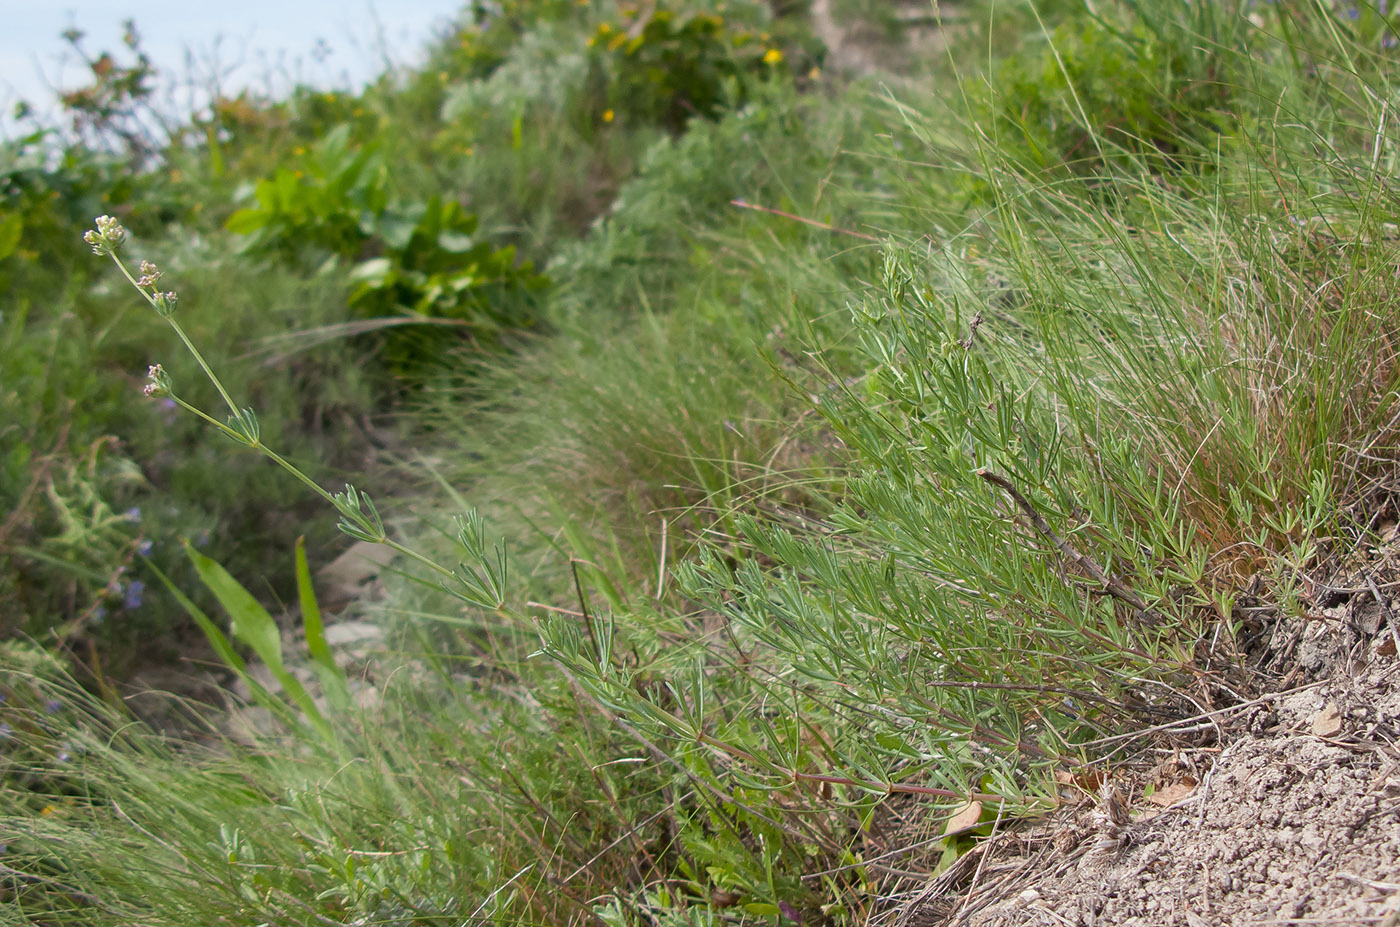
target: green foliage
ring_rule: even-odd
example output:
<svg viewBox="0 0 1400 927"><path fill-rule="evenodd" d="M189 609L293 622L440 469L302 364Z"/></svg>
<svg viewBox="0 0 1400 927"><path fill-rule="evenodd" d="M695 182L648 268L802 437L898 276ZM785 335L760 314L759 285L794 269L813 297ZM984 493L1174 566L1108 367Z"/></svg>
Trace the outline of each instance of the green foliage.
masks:
<svg viewBox="0 0 1400 927"><path fill-rule="evenodd" d="M619 113L623 118L660 124L677 133L691 117L713 118L724 106L742 105L751 84L795 67L802 74L815 63L810 51L801 46L802 36L788 20L768 21L759 4L722 4L711 11L693 4L654 3L641 7L622 5L618 20L601 22L587 44L610 61L609 106L603 118L609 122Z"/></svg>
<svg viewBox="0 0 1400 927"><path fill-rule="evenodd" d="M238 518L260 508L283 515L279 537L325 523L290 501L301 491L340 515L345 534L393 549L382 598L355 607L390 630L394 645L346 673L299 548L293 569L219 549L159 563L177 588L207 587L231 614L231 634L191 603L218 656L238 674L262 660L284 691L248 686L280 723L235 743L208 712L188 741L136 724L101 679L86 694L38 647L6 648L0 778L7 918L104 924L478 921L556 924L866 923L911 883L886 872L891 833L981 805L978 827L899 857L921 882L1002 822L1048 805L1059 766L1102 760L1114 734L1256 693L1252 640L1308 606L1299 577L1369 543L1374 514L1392 509L1400 381L1399 240L1385 178L1400 162L1390 65L1342 8L1041 4L1039 38L954 43L952 57L994 48L983 74L892 87L881 95L764 77L778 71L723 37L765 23L763 11L668 3L631 14L610 5L505 3L435 50L438 72L404 78L402 122L394 122L395 81L314 110L340 146L258 164L267 195L236 220L267 245L229 257L217 229L137 246L171 254L182 269L180 312L116 321L112 291L76 281L59 318L7 313L6 410L41 401L48 430L67 397L45 370L64 371L84 439L101 420L128 440L107 466L64 468L75 452L20 432L4 464L26 512L53 506L25 546L7 553L31 575L96 562L77 599L130 593L98 591L145 531L207 521L244 546L281 550ZM332 494L308 461L346 461L333 438L370 405L342 370L356 361L306 348L372 320L388 331L520 326L533 317L480 288L488 279L533 276L514 253L545 260L557 287L537 293L549 331L489 357L462 342L422 353L475 373L468 388L418 390L411 442L389 447L422 481ZM170 368L154 386L198 414L187 424L102 386L102 365L138 369L151 351ZM703 93L646 76L671 54L677 79L720 88L711 116L671 125L669 103ZM259 600L264 581L301 604L308 668ZM272 138L301 139L307 128L275 105L249 114ZM215 138L230 175L258 162L232 139ZM302 329L265 345L271 369L238 356L261 333ZM141 523L120 520L126 499L141 501ZM311 698L314 675L333 711Z"/></svg>
<svg viewBox="0 0 1400 927"><path fill-rule="evenodd" d="M236 211L225 224L228 230L246 237L246 251L302 264L327 254L356 262L347 277L354 286L347 303L353 317L362 319L454 322L467 329L476 343L497 341L502 333L528 327L534 322L529 293L547 284L528 261L518 261L513 246L497 247L475 236L478 221L455 201L433 196L425 201L408 201L389 195L387 166L374 145L353 145L350 124L340 125L308 151L296 167L280 167L273 177L260 180L250 194L257 204ZM443 332L397 329L383 333L385 358L396 372L410 372L443 351Z"/></svg>
<svg viewBox="0 0 1400 927"><path fill-rule="evenodd" d="M138 187L125 163L118 157L78 146L68 147L55 157L56 132L42 129L0 145L0 283L17 295L44 287L61 289L70 277L86 278L88 269L73 252L71 241L90 225L94 215L130 209ZM143 227L150 210L143 207L135 209L137 228Z"/></svg>
<svg viewBox="0 0 1400 927"><path fill-rule="evenodd" d="M1159 171L1191 168L1237 106L1234 76L1242 57L1243 17L1235 4L1141 4L1124 0L1096 13L1083 12L1046 31L1040 52L1004 58L994 79L985 125L1003 151L1017 155L1029 169L1094 176L1128 167Z"/></svg>
<svg viewBox="0 0 1400 927"><path fill-rule="evenodd" d="M368 318L409 312L425 318L461 320L482 337L530 325L531 320L520 297L524 292L544 287L546 278L534 273L530 262L517 262L514 247L493 248L490 243L473 237L478 225L475 217L465 213L457 202L432 199L425 203L408 205L385 213L379 222L385 254L358 264L348 276L356 285L349 299L349 307Z"/></svg>
<svg viewBox="0 0 1400 927"><path fill-rule="evenodd" d="M243 198L255 202L230 215L225 228L247 237L245 247L250 253L279 256L290 261L325 253L351 258L360 254L375 231L374 222L385 213L388 203L388 170L372 145L353 145L349 123L337 126L292 165L278 168L272 177L259 180Z"/></svg>

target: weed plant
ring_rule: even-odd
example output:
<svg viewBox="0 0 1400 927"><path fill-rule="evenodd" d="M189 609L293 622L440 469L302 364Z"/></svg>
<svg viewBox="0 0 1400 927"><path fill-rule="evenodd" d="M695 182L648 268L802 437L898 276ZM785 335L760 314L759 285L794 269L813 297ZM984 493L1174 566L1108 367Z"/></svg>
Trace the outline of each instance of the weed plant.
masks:
<svg viewBox="0 0 1400 927"><path fill-rule="evenodd" d="M793 125L760 104L651 149L645 170L588 238L550 267L578 269L550 311L561 336L520 356L544 371L485 373L462 425L446 396L432 411L448 450L478 461L427 460L447 501L486 498L495 528L470 511L438 542L400 530L355 489L336 495L276 450L224 386L228 424L199 411L208 425L276 462L338 511L349 536L393 546L404 569L383 612L455 628L455 642L433 636L362 705L328 712L271 694L285 729L243 745L216 733L178 748L126 721L119 704L84 694L37 650L11 648L5 706L5 900L14 916L55 922L176 924L211 916L301 923L866 922L901 883L955 859L978 835L925 836L948 811L968 810L988 827L1056 802L1055 772L1112 766L1111 735L1242 700L1263 683L1249 665L1253 641L1274 620L1310 607L1302 577L1393 504L1396 404L1393 198L1384 180L1395 154L1386 20L1316 4L1154 8L1125 2L1043 24L1040 61L1064 79L1029 91L1000 60L969 64L948 105L916 92L867 98L855 125L833 115ZM1105 89L1137 42L1171 67ZM150 279L139 287L161 317L173 308ZM89 239L110 252L120 236L105 220ZM717 179L730 168L750 184L734 194ZM605 272L618 254L636 262L613 281ZM777 463L796 440L811 444L791 465ZM667 195L686 176L696 195ZM152 392L174 390L157 367Z"/></svg>

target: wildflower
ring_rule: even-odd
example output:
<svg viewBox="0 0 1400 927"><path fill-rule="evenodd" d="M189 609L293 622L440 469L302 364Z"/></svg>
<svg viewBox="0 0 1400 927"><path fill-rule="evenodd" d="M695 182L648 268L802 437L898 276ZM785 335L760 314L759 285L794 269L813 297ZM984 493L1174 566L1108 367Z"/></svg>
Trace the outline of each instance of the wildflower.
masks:
<svg viewBox="0 0 1400 927"><path fill-rule="evenodd" d="M153 263L143 260L140 266L140 271L141 275L137 281L138 287L145 288L153 288L155 284L163 274Z"/></svg>
<svg viewBox="0 0 1400 927"><path fill-rule="evenodd" d="M153 549L153 542L148 538L143 538L137 543L136 552L142 556L148 556Z"/></svg>
<svg viewBox="0 0 1400 927"><path fill-rule="evenodd" d="M141 519L141 509L137 506L133 506L124 513L127 520L133 523L139 523Z"/></svg>
<svg viewBox="0 0 1400 927"><path fill-rule="evenodd" d="M780 63L784 57L783 53L780 49L774 48L770 48L763 56L763 62L771 66Z"/></svg>
<svg viewBox="0 0 1400 927"><path fill-rule="evenodd" d="M48 700L45 706L45 712L49 714L56 714L62 707L62 702L56 698Z"/></svg>
<svg viewBox="0 0 1400 927"><path fill-rule="evenodd" d="M178 295L174 292L155 293L152 298L154 308L158 315L162 317L168 317L174 312L178 299Z"/></svg>
<svg viewBox="0 0 1400 927"><path fill-rule="evenodd" d="M143 390L145 395L153 397L165 397L173 395L173 384L169 376L160 364L149 366L147 376L149 380Z"/></svg>
<svg viewBox="0 0 1400 927"><path fill-rule="evenodd" d="M13 736L13 728L7 723L0 723L0 741L7 740Z"/></svg>
<svg viewBox="0 0 1400 927"><path fill-rule="evenodd" d="M124 607L128 610L135 610L141 606L146 585L142 580L133 580L128 584L124 600Z"/></svg>
<svg viewBox="0 0 1400 927"><path fill-rule="evenodd" d="M615 118L615 113L613 109L607 109L602 113L602 118L605 123L612 123Z"/></svg>
<svg viewBox="0 0 1400 927"><path fill-rule="evenodd" d="M94 255L112 255L119 249L126 239L126 231L117 220L110 216L105 215L95 218L96 229L85 232L83 238L92 248Z"/></svg>

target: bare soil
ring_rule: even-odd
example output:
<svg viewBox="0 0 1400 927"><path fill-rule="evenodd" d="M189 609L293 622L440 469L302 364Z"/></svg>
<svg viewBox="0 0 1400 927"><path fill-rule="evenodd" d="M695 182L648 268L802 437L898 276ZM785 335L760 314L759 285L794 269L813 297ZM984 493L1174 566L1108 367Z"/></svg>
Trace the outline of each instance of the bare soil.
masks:
<svg viewBox="0 0 1400 927"><path fill-rule="evenodd" d="M1137 736L1136 760L1096 776L1064 775L1061 807L1047 820L992 836L913 896L892 920L899 927L1201 927L1209 925L1396 925L1400 923L1400 669L1396 654L1400 633L1388 594L1400 586L1394 551L1352 574L1346 586L1319 584L1317 598L1323 604L1305 616L1273 624L1254 656L1256 671L1280 682L1279 691Z"/></svg>

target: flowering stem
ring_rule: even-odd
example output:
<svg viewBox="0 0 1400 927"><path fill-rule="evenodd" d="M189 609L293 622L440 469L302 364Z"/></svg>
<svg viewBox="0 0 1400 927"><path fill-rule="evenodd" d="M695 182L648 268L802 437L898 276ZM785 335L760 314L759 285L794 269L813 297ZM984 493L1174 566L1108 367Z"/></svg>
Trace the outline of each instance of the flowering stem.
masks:
<svg viewBox="0 0 1400 927"><path fill-rule="evenodd" d="M221 422L177 396L171 395L171 399L180 407L194 414L225 434L259 452L303 483L327 502L336 505L336 498L293 464L258 440L250 442L248 438L226 424ZM375 541L417 561L444 576L453 577L453 571L424 555L395 541L382 532Z"/></svg>
<svg viewBox="0 0 1400 927"><path fill-rule="evenodd" d="M96 228L83 236L97 254L109 255L125 277L172 328L214 386L232 413L231 425L224 423L175 395L168 378L157 364L151 368L152 385L147 388L148 395L167 395L180 407L192 413L236 441L260 453L299 480L343 515L342 527L353 536L386 546L446 577L456 578L454 571L390 538L366 496L361 497L348 485L345 497L337 497L322 487L292 463L262 443L256 421L249 409L246 413L238 408L218 377L179 323L173 317L177 294L156 292L155 284L161 274L154 266L143 262L141 279L134 277L116 253L126 239L126 231L109 215L96 219ZM361 498L368 507L368 516L361 508Z"/></svg>
<svg viewBox="0 0 1400 927"><path fill-rule="evenodd" d="M240 411L212 369L178 323L164 311L162 306L154 296L141 286L122 261L113 250L109 254L123 274L172 328L193 356L235 416L240 416Z"/></svg>

